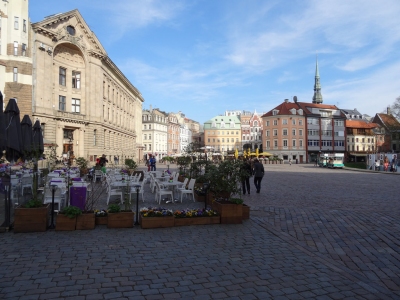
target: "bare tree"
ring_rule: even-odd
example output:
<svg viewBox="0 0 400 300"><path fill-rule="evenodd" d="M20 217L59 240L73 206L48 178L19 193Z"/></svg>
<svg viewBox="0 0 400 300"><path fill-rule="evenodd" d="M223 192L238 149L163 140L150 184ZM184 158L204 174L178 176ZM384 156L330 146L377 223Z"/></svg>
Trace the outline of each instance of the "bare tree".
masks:
<svg viewBox="0 0 400 300"><path fill-rule="evenodd" d="M393 103L393 104L389 106L391 113L396 119L400 120L400 96L396 98L396 99ZM387 109L386 109L381 113L387 113Z"/></svg>

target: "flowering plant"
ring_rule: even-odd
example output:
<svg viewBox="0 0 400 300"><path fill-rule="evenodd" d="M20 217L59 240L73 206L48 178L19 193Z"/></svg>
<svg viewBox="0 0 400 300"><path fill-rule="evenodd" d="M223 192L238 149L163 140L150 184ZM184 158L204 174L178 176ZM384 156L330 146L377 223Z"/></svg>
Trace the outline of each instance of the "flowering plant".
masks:
<svg viewBox="0 0 400 300"><path fill-rule="evenodd" d="M188 209L186 210L178 210L174 212L174 217L177 218L183 218L202 217L207 217L218 216L218 212L211 209Z"/></svg>
<svg viewBox="0 0 400 300"><path fill-rule="evenodd" d="M103 217L107 216L107 211L105 210L97 210L97 209L93 212L95 212L95 216L98 217Z"/></svg>
<svg viewBox="0 0 400 300"><path fill-rule="evenodd" d="M206 194L205 189L204 191L203 187L197 186L195 186L194 190L197 195L201 196L205 196Z"/></svg>
<svg viewBox="0 0 400 300"><path fill-rule="evenodd" d="M124 175L128 174L128 170L126 169L121 169L120 173L123 175Z"/></svg>
<svg viewBox="0 0 400 300"><path fill-rule="evenodd" d="M150 207L148 208L144 207L140 209L141 216L144 217L158 217L173 216L173 214L172 210L160 207Z"/></svg>

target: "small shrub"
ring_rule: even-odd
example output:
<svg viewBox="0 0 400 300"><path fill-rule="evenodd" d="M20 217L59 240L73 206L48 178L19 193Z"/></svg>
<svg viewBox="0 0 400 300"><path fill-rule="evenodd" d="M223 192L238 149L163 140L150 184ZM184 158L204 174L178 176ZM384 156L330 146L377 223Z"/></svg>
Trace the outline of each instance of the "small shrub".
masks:
<svg viewBox="0 0 400 300"><path fill-rule="evenodd" d="M67 206L69 207L65 207L62 211L62 214L66 215L68 218L72 219L82 214L82 210L79 208L75 206Z"/></svg>
<svg viewBox="0 0 400 300"><path fill-rule="evenodd" d="M110 204L108 208L108 213L119 213L121 210L120 206L117 204Z"/></svg>

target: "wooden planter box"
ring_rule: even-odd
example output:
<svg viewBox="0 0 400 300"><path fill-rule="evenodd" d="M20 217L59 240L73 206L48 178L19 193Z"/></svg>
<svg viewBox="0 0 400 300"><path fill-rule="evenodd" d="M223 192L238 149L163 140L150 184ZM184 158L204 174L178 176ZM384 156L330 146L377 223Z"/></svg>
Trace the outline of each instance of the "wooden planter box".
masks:
<svg viewBox="0 0 400 300"><path fill-rule="evenodd" d="M213 209L218 211L220 215L221 219L221 224L240 224L242 223L243 215L243 205L241 204L236 204L228 202L220 202L214 201L212 205Z"/></svg>
<svg viewBox="0 0 400 300"><path fill-rule="evenodd" d="M15 208L14 221L14 233L33 232L43 232L47 230L49 213L49 205L45 205L39 208L25 208L19 207Z"/></svg>
<svg viewBox="0 0 400 300"><path fill-rule="evenodd" d="M243 220L246 220L250 218L250 207L245 204L243 204L242 211L242 216Z"/></svg>
<svg viewBox="0 0 400 300"><path fill-rule="evenodd" d="M102 217L95 217L95 224L98 225L107 225L108 221L108 216L104 216Z"/></svg>
<svg viewBox="0 0 400 300"><path fill-rule="evenodd" d="M77 217L76 228L76 230L91 230L95 228L95 217L94 213L83 213Z"/></svg>
<svg viewBox="0 0 400 300"><path fill-rule="evenodd" d="M134 212L121 212L117 213L108 213L108 218L107 227L110 228L132 228L134 223Z"/></svg>
<svg viewBox="0 0 400 300"><path fill-rule="evenodd" d="M211 217L205 217L185 218L174 218L174 226L180 226L199 225L219 224L220 224L220 216L215 216Z"/></svg>
<svg viewBox="0 0 400 300"><path fill-rule="evenodd" d="M156 228L160 228L173 227L174 225L174 216L156 217L146 217L142 218L141 214L139 220L142 229Z"/></svg>
<svg viewBox="0 0 400 300"><path fill-rule="evenodd" d="M56 231L74 231L76 228L76 222L77 218L76 217L72 218L72 219L63 214L58 214L56 220Z"/></svg>

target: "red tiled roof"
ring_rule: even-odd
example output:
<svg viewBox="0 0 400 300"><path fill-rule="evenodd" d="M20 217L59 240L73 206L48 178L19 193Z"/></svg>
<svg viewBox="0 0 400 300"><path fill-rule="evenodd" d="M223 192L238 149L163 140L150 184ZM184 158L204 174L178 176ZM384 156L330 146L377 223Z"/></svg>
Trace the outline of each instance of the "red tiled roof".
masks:
<svg viewBox="0 0 400 300"><path fill-rule="evenodd" d="M302 102L298 102L298 105L304 110L305 114L311 114L311 111L307 109L309 108L307 107L313 108L330 109L338 110L338 109L335 105L319 104L310 103Z"/></svg>
<svg viewBox="0 0 400 300"><path fill-rule="evenodd" d="M399 126L400 128L400 124L397 120L393 115L383 114L377 114L381 119L385 125L390 126Z"/></svg>
<svg viewBox="0 0 400 300"><path fill-rule="evenodd" d="M274 110L278 110L279 111L277 115L292 115L292 113L290 111L290 109L294 109L293 108L297 110L300 109L298 105L296 103L288 102L283 102L273 109L261 116L262 117L266 117L273 116L273 112Z"/></svg>
<svg viewBox="0 0 400 300"><path fill-rule="evenodd" d="M368 123L364 121L354 120L346 120L345 123L346 123L346 127L355 128L362 128L366 129L379 127L378 126L378 124L374 123Z"/></svg>

